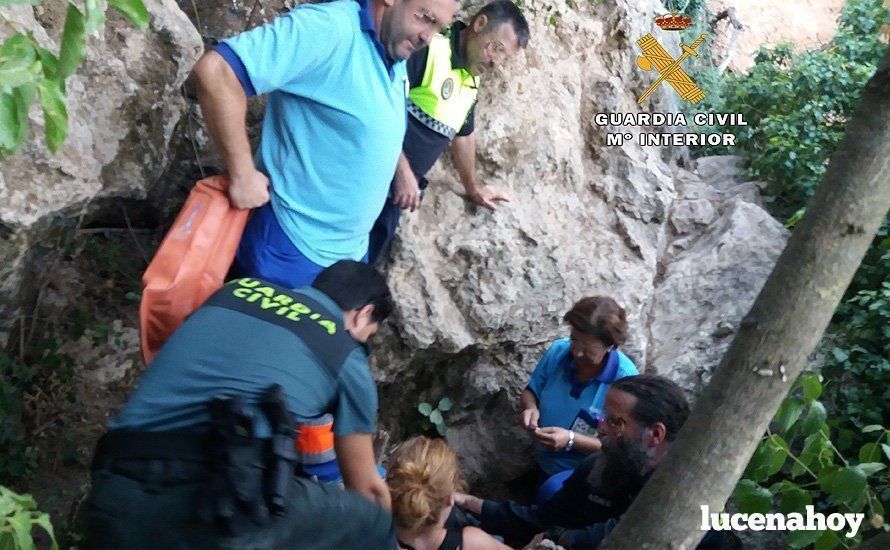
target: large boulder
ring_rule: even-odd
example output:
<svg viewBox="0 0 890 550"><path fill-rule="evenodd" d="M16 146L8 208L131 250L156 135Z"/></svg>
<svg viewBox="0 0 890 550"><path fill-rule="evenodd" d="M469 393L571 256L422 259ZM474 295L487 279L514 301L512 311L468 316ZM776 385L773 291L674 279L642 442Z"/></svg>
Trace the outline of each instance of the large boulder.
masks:
<svg viewBox="0 0 890 550"><path fill-rule="evenodd" d="M432 185L419 212L405 216L386 269L398 308L375 342L374 369L380 388L381 422L398 438L418 429L417 403L448 397L456 404L446 415L448 440L459 453L471 480L493 487L527 469L532 459L528 436L515 425L517 397L549 342L567 333L560 318L577 298L595 293L612 296L628 310L632 331L625 350L641 368L670 375L694 396L716 364L783 245L787 233L760 207L758 185L741 181L738 158L702 159L688 169L677 167L684 149L606 145L606 128L593 123L597 112L640 112L636 100L653 78L635 68L636 38L658 31L651 20L664 9L655 1L606 0L598 5L579 4L575 9L534 0L526 5L534 34L529 48L482 86L477 114L479 180L508 189L515 199L493 213L462 201L454 169L444 160L429 174ZM69 82L73 135L57 156L49 156L40 142L40 113L33 111L34 136L19 156L3 163L0 178L0 336L10 330L27 298L21 290L40 287L41 240L52 246L59 220L70 226L97 203L143 198L215 163L195 105L179 126L173 148L166 146L185 107L178 89L201 50L200 38L173 0L150 1L153 31L142 34L114 16L102 36L90 39L87 66ZM263 21L292 3L271 1L250 19L253 1L191 3L178 1L209 41ZM63 349L95 367L90 382L99 385L127 378L126 351L90 333ZM3 8L51 48L60 24L41 34L36 7ZM647 111L672 112L678 108L672 91L663 87L644 106ZM113 326L113 340L131 346L134 326ZM177 159L160 186L155 183L168 158ZM661 35L666 50L677 51L676 41ZM620 128L635 134L646 128Z"/></svg>
<svg viewBox="0 0 890 550"><path fill-rule="evenodd" d="M398 308L376 344L376 374L381 390L383 424L399 435L415 430L420 419L417 403L448 397L456 404L446 415L448 440L461 456L470 480L491 488L521 473L532 463L529 436L516 426L517 398L541 354L554 339L568 334L560 318L578 298L596 293L612 296L627 309L632 332L625 350L641 369L663 373L678 381L693 399L719 360L742 316L754 299L786 239L786 231L760 207L758 185L741 181L739 158L701 159L697 172L677 167L669 150L626 142L622 147L606 146L606 131L592 120L597 112L640 112L636 99L651 81L635 68L636 39L653 30L652 17L664 9L658 4L614 0L559 13L555 29L542 18L534 18L531 44L515 61L483 84L477 111L479 180L508 190L515 199L492 213L461 200L456 173L445 160L431 171L431 186L418 213L404 215L386 270ZM658 112L676 111L671 93L661 91L644 108ZM637 133L646 129L624 127L623 132Z"/></svg>
<svg viewBox="0 0 890 550"><path fill-rule="evenodd" d="M30 111L31 133L20 152L0 163L0 324L0 347L19 317L20 307L31 298L46 274L41 272L40 251L57 248L59 234L50 228L74 225L96 209L128 199L143 200L166 167L170 137L186 105L179 89L202 49L199 35L173 0L145 0L150 15L150 29L142 33L111 8L106 26L87 40L86 60L78 73L67 80L69 137L56 154L50 154L43 143L43 116L37 104ZM0 24L0 39L4 39L14 30L28 30L43 47L57 52L67 3L44 2L40 6L18 5L0 8L6 16Z"/></svg>

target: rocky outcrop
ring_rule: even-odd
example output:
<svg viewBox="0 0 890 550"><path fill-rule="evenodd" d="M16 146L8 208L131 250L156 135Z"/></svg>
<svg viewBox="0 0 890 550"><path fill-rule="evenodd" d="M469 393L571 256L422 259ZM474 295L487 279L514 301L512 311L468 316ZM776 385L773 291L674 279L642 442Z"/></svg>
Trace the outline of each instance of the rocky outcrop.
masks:
<svg viewBox="0 0 890 550"><path fill-rule="evenodd" d="M144 198L167 166L169 140L186 104L179 89L203 47L192 25L173 0L145 0L151 16L149 31L139 31L110 9L106 27L87 39L86 59L80 71L67 80L69 138L56 154L50 154L43 143L43 120L38 105L32 106L30 137L19 153L0 163L0 326L0 345L4 344L29 290L40 285L39 251L57 246L50 228L72 224L83 215L88 215L97 203ZM13 28L32 31L36 40L49 50L56 51L67 4L46 2L39 6L21 5L2 7L9 22L0 23L0 39L8 35Z"/></svg>
<svg viewBox="0 0 890 550"><path fill-rule="evenodd" d="M606 146L605 131L592 121L596 112L637 112L636 98L648 83L634 67L635 40L651 30L651 18L661 7L619 0L560 14L555 30L536 19L531 46L498 76L485 81L477 111L480 181L509 190L515 200L492 213L468 204L459 197L455 171L444 162L430 174L432 184L418 213L405 215L386 272L397 301L397 314L377 345L377 369L384 421L396 434L417 422L416 404L449 396L456 405L446 416L448 441L456 448L472 481L497 484L520 473L530 462L529 438L515 424L517 398L542 352L552 340L568 333L559 320L573 302L588 294L610 294L628 310L632 331L626 351L642 369L672 376L694 397L721 357L737 325L755 297L785 241L786 231L759 206L757 185L739 180L739 158L705 158L689 169L677 168L666 151L629 142L619 147ZM674 109L663 92L648 109L664 112Z"/></svg>
<svg viewBox="0 0 890 550"><path fill-rule="evenodd" d="M644 128L604 128L593 123L597 112L638 112L636 99L652 79L635 68L636 39L654 30L651 18L665 10L660 3L610 0L574 8L534 0L526 5L533 27L533 43L503 70L484 82L477 114L480 181L508 189L515 199L492 214L459 198L455 171L444 160L430 174L432 185L419 212L406 215L386 270L398 309L374 343L375 374L379 383L382 423L398 438L417 429L417 403L450 397L456 405L446 415L448 440L459 453L471 480L494 486L521 473L531 462L528 436L515 426L516 398L545 347L566 332L560 317L577 298L596 293L612 296L627 308L633 332L625 350L641 368L673 376L694 396L716 364L784 243L785 231L758 205L758 185L740 180L738 158L711 158L681 169L676 163L686 150L606 144L606 131L641 132ZM172 0L151 1L152 31L143 34L114 18L102 36L90 39L87 66L69 82L73 135L56 157L48 155L39 140L40 114L33 112L34 136L19 156L0 165L0 280L4 294L0 304L1 334L13 325L23 288L35 289L40 262L39 243L59 221L71 220L100 200L141 199L151 192L169 157L177 159L159 187L165 189L188 180L197 162L214 163L196 108L181 122L172 150L166 146L184 108L179 88L200 50L200 38ZM109 336L89 333L63 349L90 366L89 383L104 384L127 378L127 346L132 345L133 326L113 325ZM288 2L268 2L251 18L253 2L178 2L209 42L274 15ZM659 91L644 105L648 111L676 111L673 92ZM3 8L21 24L38 30L35 7ZM661 41L671 52L678 49L667 35ZM53 48L51 32L37 37Z"/></svg>
<svg viewBox="0 0 890 550"><path fill-rule="evenodd" d="M678 197L673 206L669 223L670 241L660 261L662 267L656 280L647 328L649 345L646 367L677 381L694 396L698 395L731 341L740 321L750 308L784 245L788 232L758 204L759 192L755 182L741 183L738 178L740 159L736 157L711 157L697 160L695 173L680 171L676 177Z"/></svg>

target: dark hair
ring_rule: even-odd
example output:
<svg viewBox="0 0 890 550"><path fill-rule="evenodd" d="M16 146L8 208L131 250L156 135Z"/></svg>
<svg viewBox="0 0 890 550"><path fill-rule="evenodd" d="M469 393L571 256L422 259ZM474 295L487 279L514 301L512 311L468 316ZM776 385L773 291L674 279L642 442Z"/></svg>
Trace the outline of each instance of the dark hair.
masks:
<svg viewBox="0 0 890 550"><path fill-rule="evenodd" d="M491 31L504 23L510 23L515 31L521 48L525 48L530 38L530 32L528 23L521 10L510 0L496 0L487 4L474 15L470 22L470 27L482 15L486 16L488 21L481 34Z"/></svg>
<svg viewBox="0 0 890 550"><path fill-rule="evenodd" d="M600 296L584 297L573 305L571 310L564 315L563 320L580 332L597 338L608 346L621 345L627 340L627 327L626 312L612 298Z"/></svg>
<svg viewBox="0 0 890 550"><path fill-rule="evenodd" d="M640 374L619 379L612 383L610 389L623 391L636 397L637 401L631 414L634 419L643 426L649 426L660 421L666 427L666 434L665 438L672 442L690 414L690 407L683 390L674 382L664 377L652 374Z"/></svg>
<svg viewBox="0 0 890 550"><path fill-rule="evenodd" d="M340 260L322 271L313 282L311 286L323 292L329 297L344 311L356 310L370 304L375 306L372 316L373 321L380 322L387 318L393 310L392 296L384 277L370 265L350 260Z"/></svg>

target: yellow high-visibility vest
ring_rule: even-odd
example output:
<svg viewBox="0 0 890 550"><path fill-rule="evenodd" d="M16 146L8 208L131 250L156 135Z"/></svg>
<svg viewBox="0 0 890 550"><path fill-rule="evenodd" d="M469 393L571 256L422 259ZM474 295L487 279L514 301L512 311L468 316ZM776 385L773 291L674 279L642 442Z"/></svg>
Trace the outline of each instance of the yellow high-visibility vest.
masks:
<svg viewBox="0 0 890 550"><path fill-rule="evenodd" d="M431 129L452 140L464 124L476 100L479 78L472 75L464 68L452 68L452 56L451 41L449 37L439 34L434 37L429 46L426 66L421 85L410 90L408 100L408 110L411 115Z"/></svg>

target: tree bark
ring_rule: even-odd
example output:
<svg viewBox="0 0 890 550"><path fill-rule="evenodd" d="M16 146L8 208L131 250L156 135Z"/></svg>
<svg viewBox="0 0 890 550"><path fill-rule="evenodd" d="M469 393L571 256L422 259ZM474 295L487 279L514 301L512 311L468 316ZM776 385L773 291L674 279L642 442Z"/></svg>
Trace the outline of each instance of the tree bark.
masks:
<svg viewBox="0 0 890 550"><path fill-rule="evenodd" d="M712 513L721 511L773 416L820 339L875 234L890 207L890 49L870 82L820 185L750 312L741 323L740 329L667 456L601 548L692 548L703 538L701 505L708 505Z"/></svg>

